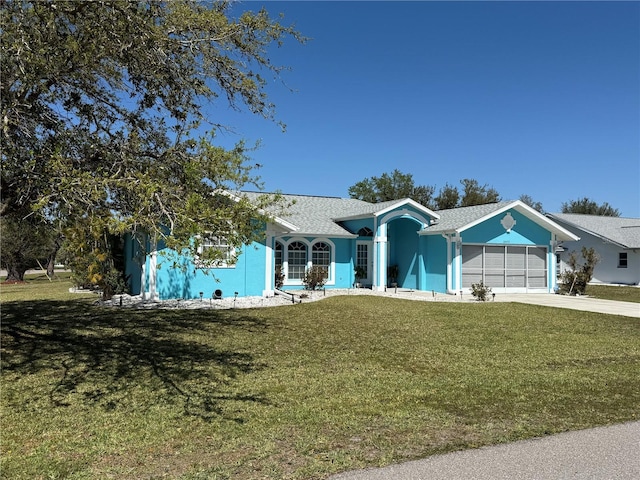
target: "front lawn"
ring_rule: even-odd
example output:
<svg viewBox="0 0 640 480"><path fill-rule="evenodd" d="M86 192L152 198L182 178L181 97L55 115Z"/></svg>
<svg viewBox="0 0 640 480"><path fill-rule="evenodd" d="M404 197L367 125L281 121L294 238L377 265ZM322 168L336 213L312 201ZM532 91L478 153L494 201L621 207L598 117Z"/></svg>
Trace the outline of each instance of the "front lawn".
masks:
<svg viewBox="0 0 640 480"><path fill-rule="evenodd" d="M368 466L377 466L433 454L582 428L640 419L640 323L637 319L519 304L418 302L367 296L334 297L314 303L252 310L145 311L94 306L94 298L13 301L2 286L2 477L16 479L70 478L293 479L325 478L331 473Z"/></svg>
<svg viewBox="0 0 640 480"><path fill-rule="evenodd" d="M598 285L587 285L586 291L585 293L591 297L610 300L632 302L640 303L640 288L633 286L620 286Z"/></svg>

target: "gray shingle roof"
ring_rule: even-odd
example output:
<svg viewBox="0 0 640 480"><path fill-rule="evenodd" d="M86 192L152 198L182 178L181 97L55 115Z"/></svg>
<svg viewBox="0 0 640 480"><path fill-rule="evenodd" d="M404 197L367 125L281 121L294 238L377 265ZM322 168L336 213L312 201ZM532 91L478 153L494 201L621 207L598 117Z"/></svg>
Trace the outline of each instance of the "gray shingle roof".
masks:
<svg viewBox="0 0 640 480"><path fill-rule="evenodd" d="M334 219L369 214L380 208L379 206L359 200L347 198L298 195L282 194L285 203L291 204L284 213L280 212L276 215L297 227L296 235L310 234L317 236L353 236L353 234L334 221ZM251 199L261 194L253 192L241 192Z"/></svg>
<svg viewBox="0 0 640 480"><path fill-rule="evenodd" d="M640 248L640 218L635 218L613 217L592 215L574 214L555 213L546 215L555 220L561 222L567 225L616 243L625 248L630 249L635 249Z"/></svg>
<svg viewBox="0 0 640 480"><path fill-rule="evenodd" d="M501 202L493 203L488 204L435 211L441 216L437 223L428 227L425 231L429 233L434 233L452 232L468 225L513 203L512 201L505 201Z"/></svg>
<svg viewBox="0 0 640 480"><path fill-rule="evenodd" d="M348 198L282 194L283 201L289 205L286 209L274 210L270 212L274 216L296 227L295 234L300 235L336 237L346 236L353 237L355 232L350 232L340 224L340 220L352 218L372 216L392 206L405 203L409 199L404 199L378 203L371 203L359 200ZM434 234L464 230L484 218L522 202L504 201L495 203L436 211L435 214L440 217L435 223L425 229L423 233ZM567 239L571 234L552 221L543 217L539 213L523 211L537 222L543 221L549 228ZM246 195L250 201L264 193L248 192L240 192L239 195ZM533 210L523 204L515 208Z"/></svg>

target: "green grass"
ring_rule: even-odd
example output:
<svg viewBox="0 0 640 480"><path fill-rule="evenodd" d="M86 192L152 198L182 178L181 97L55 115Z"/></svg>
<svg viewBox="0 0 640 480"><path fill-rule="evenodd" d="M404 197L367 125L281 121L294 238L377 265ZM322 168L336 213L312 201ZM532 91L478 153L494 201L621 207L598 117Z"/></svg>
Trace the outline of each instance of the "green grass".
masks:
<svg viewBox="0 0 640 480"><path fill-rule="evenodd" d="M640 419L640 322L636 319L519 304L429 303L374 297L334 297L318 302L266 309L219 311L146 311L94 306L95 297L67 299L66 289L59 288L59 300L48 282L24 285L21 294L2 289L2 477L15 479L166 478L191 479L319 479L340 471L407 460L432 454L595 426ZM51 300L33 300L44 287L50 291ZM28 300L10 301L13 295Z"/></svg>
<svg viewBox="0 0 640 480"><path fill-rule="evenodd" d="M640 288L631 286L619 286L597 285L587 285L586 294L592 297L596 298L620 301L633 302L640 303Z"/></svg>

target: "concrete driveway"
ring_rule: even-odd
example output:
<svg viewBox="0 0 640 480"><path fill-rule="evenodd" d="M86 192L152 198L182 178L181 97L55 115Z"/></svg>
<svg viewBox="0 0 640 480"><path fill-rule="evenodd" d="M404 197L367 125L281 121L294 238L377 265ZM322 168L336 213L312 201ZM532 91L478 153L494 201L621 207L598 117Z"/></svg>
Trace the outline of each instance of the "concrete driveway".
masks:
<svg viewBox="0 0 640 480"><path fill-rule="evenodd" d="M599 299L587 297L580 297L551 294L497 294L495 298L495 302L515 302L546 306L609 314L626 316L640 318L640 303L626 302Z"/></svg>
<svg viewBox="0 0 640 480"><path fill-rule="evenodd" d="M348 472L330 477L330 480L537 480L635 480L640 479L640 421L617 425L563 433L547 437L429 457L425 459L381 468Z"/></svg>

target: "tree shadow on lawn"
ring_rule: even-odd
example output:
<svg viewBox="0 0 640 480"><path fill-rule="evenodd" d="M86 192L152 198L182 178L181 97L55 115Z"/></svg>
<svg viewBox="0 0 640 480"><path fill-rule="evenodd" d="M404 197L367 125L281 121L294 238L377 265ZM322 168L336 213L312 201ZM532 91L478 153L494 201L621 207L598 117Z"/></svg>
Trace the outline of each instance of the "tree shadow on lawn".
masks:
<svg viewBox="0 0 640 480"><path fill-rule="evenodd" d="M217 340L239 334L241 330L251 332L267 328L266 322L237 311L187 310L142 310L98 307L82 302L39 301L35 302L10 302L2 305L2 367L4 374L37 375L38 381L45 382L52 405L62 407L77 403L90 404L109 410L120 408L149 408L154 405L181 407L186 415L198 416L204 419L227 417L224 402L253 402L269 404L261 394L239 393L234 387L234 379L263 367L251 353L220 348ZM242 418L228 417L241 422Z"/></svg>

